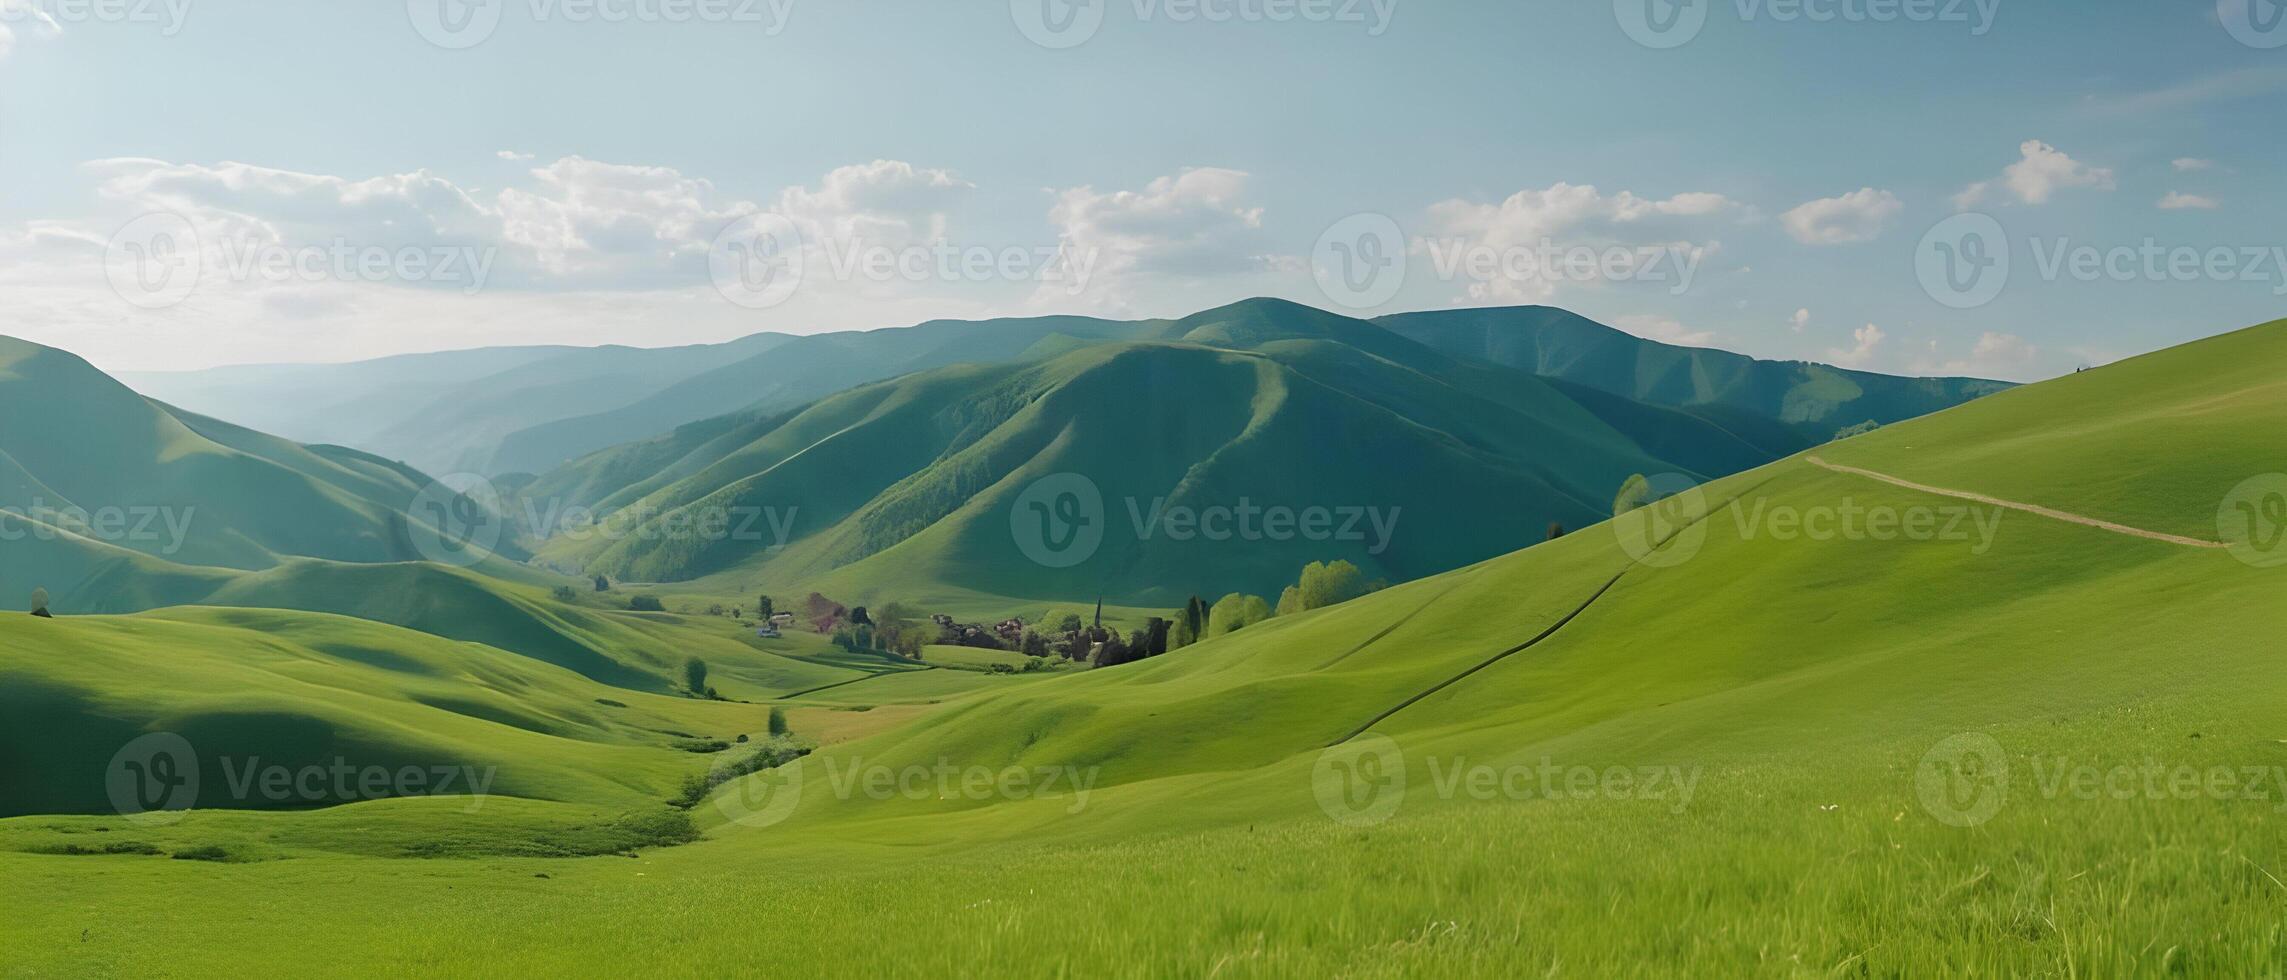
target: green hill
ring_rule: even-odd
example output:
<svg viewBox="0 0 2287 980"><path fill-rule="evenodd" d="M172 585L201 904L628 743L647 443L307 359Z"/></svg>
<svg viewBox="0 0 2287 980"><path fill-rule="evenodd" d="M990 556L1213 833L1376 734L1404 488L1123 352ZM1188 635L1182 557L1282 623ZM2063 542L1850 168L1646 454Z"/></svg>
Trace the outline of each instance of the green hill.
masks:
<svg viewBox="0 0 2287 980"><path fill-rule="evenodd" d="M1384 356L1401 346L1380 341L1361 322L1292 304L1256 303L1254 319L1117 321L1075 316L924 323L910 327L801 336L760 334L721 344L656 349L543 347L495 348L401 356L338 365L270 365L124 374L121 380L156 399L304 442L353 446L431 473L540 474L589 454L731 413L790 411L848 388L945 366L1041 360L1105 341L1174 340L1196 331L1200 344L1250 349L1273 338L1327 338ZM1527 307L1406 314L1373 323L1450 355L1489 361L1655 405L1687 410L1781 455L1825 439L1846 425L1913 418L2007 386L1987 381L1904 379L1795 362L1763 362L1724 352L1669 347L1623 334L1560 310Z"/></svg>
<svg viewBox="0 0 2287 980"><path fill-rule="evenodd" d="M69 353L0 337L0 416L9 419L0 439L0 510L180 564L263 570L294 556L365 562L409 560L419 554L412 534L429 528L424 518L406 513L429 481L418 472L352 450L301 445L144 399ZM523 556L511 542L499 550L511 560Z"/></svg>
<svg viewBox="0 0 2287 980"><path fill-rule="evenodd" d="M1777 420L1797 432L1795 450L1828 440L1840 429L1868 421L1887 424L1924 415L2012 387L2006 383L1959 378L1903 378L1798 361L1764 361L1725 351L1674 346L1640 338L1550 306L1431 311L1385 316L1374 322L1398 334L1455 356L1484 360L1654 404L1689 410L1729 428L1745 420Z"/></svg>
<svg viewBox="0 0 2287 980"><path fill-rule="evenodd" d="M845 391L791 415L753 413L687 426L665 436L589 457L540 479L525 494L547 506L595 507L615 531L576 528L541 548L543 562L640 582L706 578L790 588L836 587L859 599L934 597L950 589L1006 596L1176 604L1192 593L1277 592L1307 561L1345 558L1375 577L1400 582L1467 564L1542 538L1553 521L1572 527L1594 522L1621 481L1638 472L1730 473L1770 459L1770 453L1689 414L1602 397L1580 400L1528 374L1455 360L1363 322L1277 301L1255 301L1162 325L1150 341L1097 343L1040 361L949 367ZM1054 474L1079 474L1095 495L1101 542L1075 562L1046 564L1026 551L1010 523L1029 487ZM1232 521L1202 530L1157 518L1221 509ZM1242 507L1285 514L1281 530L1235 523ZM752 534L676 534L712 518ZM1307 532L1294 523L1302 514L1322 515L1324 526Z"/></svg>

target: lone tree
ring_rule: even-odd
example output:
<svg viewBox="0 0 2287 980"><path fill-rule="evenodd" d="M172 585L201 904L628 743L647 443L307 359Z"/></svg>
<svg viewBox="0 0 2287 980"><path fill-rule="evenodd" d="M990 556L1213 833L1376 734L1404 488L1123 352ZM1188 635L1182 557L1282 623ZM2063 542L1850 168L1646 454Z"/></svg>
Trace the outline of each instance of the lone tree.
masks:
<svg viewBox="0 0 2287 980"><path fill-rule="evenodd" d="M773 736L783 736L791 733L791 729L787 719L785 710L781 707L773 707L770 711L768 717L768 733Z"/></svg>
<svg viewBox="0 0 2287 980"><path fill-rule="evenodd" d="M684 666L684 675L687 689L694 695L704 696L708 690L707 686L708 668L704 660L694 657L687 660Z"/></svg>
<svg viewBox="0 0 2287 980"><path fill-rule="evenodd" d="M1547 539L1552 541L1561 538L1567 533L1566 529L1561 522L1552 521L1548 527Z"/></svg>
<svg viewBox="0 0 2287 980"><path fill-rule="evenodd" d="M35 617L46 618L53 618L48 609L49 601L49 595L44 588L35 588L30 597L30 614Z"/></svg>
<svg viewBox="0 0 2287 980"><path fill-rule="evenodd" d="M594 577L593 583L595 591L600 593L609 591L609 582L605 576L599 574Z"/></svg>
<svg viewBox="0 0 2287 980"><path fill-rule="evenodd" d="M758 613L758 619L766 622L772 619L775 614L774 602L769 595L761 595L756 606Z"/></svg>

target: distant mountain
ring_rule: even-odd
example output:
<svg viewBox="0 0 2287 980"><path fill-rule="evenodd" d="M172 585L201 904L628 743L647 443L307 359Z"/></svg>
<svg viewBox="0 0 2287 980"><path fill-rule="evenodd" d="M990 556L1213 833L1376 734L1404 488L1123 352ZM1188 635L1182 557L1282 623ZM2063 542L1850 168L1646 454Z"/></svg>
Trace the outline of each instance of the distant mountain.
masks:
<svg viewBox="0 0 2287 980"><path fill-rule="evenodd" d="M1766 462L1774 453L1686 412L1565 388L1520 371L1450 357L1372 324L1281 301L1255 300L1177 320L1122 325L1132 339L1073 344L1068 323L1039 359L951 366L851 389L790 414L755 410L688 425L662 436L591 455L545 476L525 492L551 504L575 503L624 520L614 533L568 533L540 549L544 563L636 581L677 581L709 576L811 589L832 582L854 595L908 596L950 589L1009 596L1109 596L1117 601L1170 604L1193 592L1275 592L1308 561L1344 558L1391 582L1416 578L1517 549L1544 538L1551 521L1575 528L1608 517L1612 493L1630 473L1680 471L1708 478ZM1041 562L1012 531L1037 480L1077 473L1102 505L1081 516L1102 539L1069 568ZM1166 516L1249 509L1330 516L1340 527L1210 537ZM789 520L789 539L675 533L721 516L759 532L762 510ZM1039 331L1029 320L1011 334Z"/></svg>
<svg viewBox="0 0 2287 980"><path fill-rule="evenodd" d="M934 321L911 327L776 338L781 342L742 358L717 358L707 370L689 375L645 397L604 411L582 413L531 426L503 437L488 469L493 473L545 472L588 453L661 433L683 424L748 409L777 410L795 408L851 387L950 364L1002 362L1041 352L1035 346L1057 338L1082 342L1135 337L1155 329L1157 323L1128 323L1081 317L1045 317L983 321Z"/></svg>
<svg viewBox="0 0 2287 980"><path fill-rule="evenodd" d="M1177 320L1115 321L1071 316L996 320L938 321L891 329L798 336L763 333L722 344L651 349L518 346L414 355L337 365L250 365L191 372L126 373L119 377L143 394L210 416L310 443L344 444L427 472L543 473L587 454L742 410L790 411L842 390L940 366L1042 359L1108 340L1168 340ZM1951 406L2011 386L1968 379L1905 379L1802 362L1761 361L1728 352L1659 345L1551 307L1428 312L1385 317L1373 323L1447 355L1487 362L1694 414L1772 452L1792 452L1869 419L1886 424ZM1226 324L1236 345L1263 324ZM1350 325L1347 343L1374 351L1376 343Z"/></svg>
<svg viewBox="0 0 2287 980"><path fill-rule="evenodd" d="M528 427L624 407L722 365L756 355L792 338L764 333L724 344L652 349L616 346L494 348L398 356L348 364L258 365L185 372L124 372L119 379L153 398L301 441L348 445L437 474L471 471L492 474L508 471L494 465L502 440Z"/></svg>
<svg viewBox="0 0 2287 980"><path fill-rule="evenodd" d="M1962 378L1903 378L1798 361L1766 361L1720 350L1673 346L1637 337L1557 308L1530 306L1436 311L1386 316L1373 321L1391 331L1454 356L1478 359L1605 391L1638 401L1687 410L1728 426L1752 427L1773 420L1794 431L1805 446L1828 440L1840 429L1868 421L1887 424L1935 412L2016 386L2002 382Z"/></svg>

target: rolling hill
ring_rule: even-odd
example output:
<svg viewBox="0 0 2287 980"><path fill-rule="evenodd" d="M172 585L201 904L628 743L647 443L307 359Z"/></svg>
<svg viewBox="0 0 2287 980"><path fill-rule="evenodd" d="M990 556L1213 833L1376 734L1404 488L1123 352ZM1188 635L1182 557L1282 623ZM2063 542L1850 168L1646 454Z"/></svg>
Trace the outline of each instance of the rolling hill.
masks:
<svg viewBox="0 0 2287 980"><path fill-rule="evenodd" d="M715 576L724 585L838 589L860 600L940 596L949 588L995 595L1175 605L1192 593L1276 592L1308 561L1343 558L1390 582L1458 567L1545 537L1552 521L1572 528L1595 521L1630 473L1728 474L1771 459L1771 453L1696 415L1600 395L1580 398L1529 374L1451 358L1367 323L1280 301L1256 300L1157 325L1139 340L1072 344L1037 359L944 368L849 390L792 413L753 412L694 424L660 437L591 456L545 476L524 491L545 513L569 505L595 509L610 532L576 526L539 549L545 564L632 581L682 581ZM1032 488L1051 477L1084 484L1098 541L1071 560L1032 553L1012 525ZM1292 526L1253 528L1250 507ZM1226 526L1192 528L1188 514L1213 514ZM712 524L749 533L675 533ZM1325 526L1307 530L1294 522L1315 513Z"/></svg>
<svg viewBox="0 0 2287 980"><path fill-rule="evenodd" d="M1171 320L1115 321L1071 315L979 321L933 321L909 327L800 336L759 334L722 344L657 349L520 347L409 355L338 365L274 365L124 374L120 379L159 400L301 441L351 446L434 473L542 474L595 452L731 413L790 411L849 388L955 364L993 364L1045 358L1101 341L1171 340L1191 330ZM1841 428L1870 420L1887 423L1939 410L2008 385L1962 379L1906 379L1798 362L1760 361L1727 352L1671 347L1610 329L1559 309L1524 307L1407 314L1373 321L1385 329L1459 359L1485 361L1542 376L1561 387L1585 388L1700 416L1777 457L1825 440ZM1339 317L1286 304L1262 304L1277 321L1238 326L1228 346L1251 347L1245 338L1279 336ZM1389 350L1353 327L1344 342L1385 353Z"/></svg>
<svg viewBox="0 0 2287 980"><path fill-rule="evenodd" d="M33 972L229 972L249 956L323 972L341 965L305 940L311 929L374 953L360 964L498 972L564 969L625 957L692 975L769 961L834 972L943 970L989 957L1023 974L1639 974L1683 963L1743 964L1791 974L2264 974L2287 952L2275 930L2287 853L2275 827L2287 757L2274 708L2287 689L2269 639L2284 630L2277 510L2262 491L2287 398L2272 368L2287 356L2285 321L2026 387L1716 480L1615 522L1316 612L1278 619L1138 664L967 689L931 709L725 786L695 812L707 839L628 858L380 860L357 840L395 826L449 826L456 800L389 801L312 814L199 815L161 834L88 817L0 820L0 939ZM293 859L214 867L135 854L60 856L59 841L162 839L169 848L258 836L303 841ZM50 653L35 670L134 706L175 698L116 665ZM56 632L173 628L147 615L114 621L0 619L0 649L57 649ZM837 686L845 704L889 710L859 691L975 672L935 671ZM722 930L732 909L785 927ZM643 756L590 758L635 778ZM227 925L239 938L226 949L195 940ZM934 782L940 769L987 779Z"/></svg>
<svg viewBox="0 0 2287 980"><path fill-rule="evenodd" d="M333 446L304 446L149 400L66 352L0 336L0 508L19 518L176 563L253 570L273 567L294 556L361 562L403 561L420 557L414 534L435 534L431 516L407 513L431 481L421 473L364 453ZM511 542L499 550L511 560L523 557Z"/></svg>
<svg viewBox="0 0 2287 980"><path fill-rule="evenodd" d="M1691 411L1745 433L1778 421L1795 435L1789 452L1828 440L1839 430L1868 421L1889 425L2014 387L2007 383L1961 378L1903 378L1798 361L1765 361L1726 351L1669 345L1628 334L1558 308L1528 307L1444 310L1384 316L1373 321L1389 330L1455 356L1483 360L1643 402ZM1773 445L1783 438L1772 434L1758 441Z"/></svg>

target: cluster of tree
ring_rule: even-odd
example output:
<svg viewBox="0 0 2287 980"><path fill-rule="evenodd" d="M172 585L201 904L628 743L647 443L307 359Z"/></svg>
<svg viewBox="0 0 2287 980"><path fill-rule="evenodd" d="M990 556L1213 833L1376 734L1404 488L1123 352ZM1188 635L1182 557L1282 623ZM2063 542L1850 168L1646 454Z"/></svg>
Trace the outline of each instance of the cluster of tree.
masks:
<svg viewBox="0 0 2287 980"><path fill-rule="evenodd" d="M1338 560L1331 563L1312 562L1303 569L1297 584L1283 590L1275 615L1292 615L1349 601L1387 587L1385 582L1366 582L1359 568L1347 561Z"/></svg>
<svg viewBox="0 0 2287 980"><path fill-rule="evenodd" d="M630 611L647 612L665 612L664 604L658 596L647 594L637 594L629 598L629 607Z"/></svg>
<svg viewBox="0 0 2287 980"><path fill-rule="evenodd" d="M1342 603L1388 587L1383 581L1366 581L1362 572L1349 561L1338 560L1331 562L1312 562L1303 569L1296 584L1285 588L1275 608L1262 597L1243 593L1232 593L1209 605L1198 597L1192 597L1169 625L1172 636L1152 643L1146 653L1137 657L1132 639L1123 653L1127 662L1182 647L1214 637L1226 635L1276 616L1292 615Z"/></svg>
<svg viewBox="0 0 2287 980"><path fill-rule="evenodd" d="M905 606L893 602L874 612L863 606L847 609L845 620L831 632L832 642L849 652L868 651L888 653L919 662L925 648L937 635L935 624L922 625Z"/></svg>

